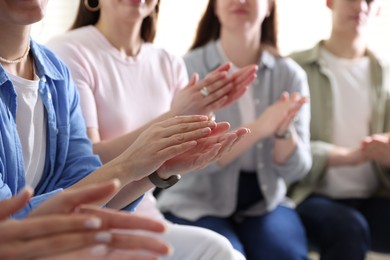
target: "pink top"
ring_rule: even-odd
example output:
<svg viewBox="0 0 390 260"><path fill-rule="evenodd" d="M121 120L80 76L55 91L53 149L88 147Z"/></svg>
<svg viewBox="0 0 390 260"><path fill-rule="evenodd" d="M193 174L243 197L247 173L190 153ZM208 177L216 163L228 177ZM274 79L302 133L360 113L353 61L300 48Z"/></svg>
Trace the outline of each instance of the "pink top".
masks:
<svg viewBox="0 0 390 260"><path fill-rule="evenodd" d="M135 56L131 57L124 55L111 45L109 41L93 26L87 26L67 33L51 40L47 45L55 51L64 61L68 65L80 93L81 105L87 127L98 128L102 140L114 138L128 133L140 127L154 118L170 110L172 101L176 92L188 83L188 78L185 65L182 59L174 56L166 51L156 47L149 43L143 43L139 53ZM161 216L156 207L154 197L148 192L136 212L145 213L151 216Z"/></svg>

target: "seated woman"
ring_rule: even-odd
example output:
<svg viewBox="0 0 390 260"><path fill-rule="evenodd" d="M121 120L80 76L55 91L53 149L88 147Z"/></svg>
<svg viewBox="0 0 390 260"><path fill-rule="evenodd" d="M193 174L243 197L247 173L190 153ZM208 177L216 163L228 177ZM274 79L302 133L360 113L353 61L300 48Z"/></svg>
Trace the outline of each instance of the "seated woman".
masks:
<svg viewBox="0 0 390 260"><path fill-rule="evenodd" d="M151 124L174 116L190 114L208 114L213 110L231 103L244 92L255 76L256 66L252 65L232 75L228 75L229 64L222 66L209 75L208 79L200 82L194 76L189 84L183 61L152 44L159 5L158 1L131 1L119 2L101 0L94 13L87 2L81 1L73 30L52 40L48 44L65 62L69 67L80 92L82 110L86 123L88 135L93 143L94 152L99 155L103 162L108 163L135 141L138 136ZM233 259L240 256L232 247L225 238L207 229L168 224L170 231L165 237L176 249L172 258L177 259ZM192 157L196 158L198 166L202 167L212 160L216 159L225 149L218 144L206 150L190 151ZM155 204L155 199L149 191L137 208L136 212L157 218L164 219ZM216 94L205 100L200 91L205 85ZM173 183L159 180L159 176L155 174L155 185L166 188ZM155 188L148 180L139 182L136 187ZM227 123L217 123L215 131L225 131ZM243 129L236 133L241 135L247 131Z"/></svg>

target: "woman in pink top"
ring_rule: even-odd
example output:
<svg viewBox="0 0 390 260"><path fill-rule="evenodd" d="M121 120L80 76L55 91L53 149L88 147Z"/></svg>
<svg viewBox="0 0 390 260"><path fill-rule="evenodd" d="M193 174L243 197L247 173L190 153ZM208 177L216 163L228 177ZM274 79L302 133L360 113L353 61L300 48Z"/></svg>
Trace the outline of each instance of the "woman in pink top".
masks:
<svg viewBox="0 0 390 260"><path fill-rule="evenodd" d="M142 131L152 123L178 115L201 114L209 115L213 111L230 104L243 94L255 77L257 65L250 65L231 75L228 74L231 64L225 64L213 71L203 80L198 82L197 75L193 75L189 82L184 62L179 58L151 44L154 38L159 4L157 0L139 1L100 0L97 8L92 8L87 0L81 2L73 30L50 41L48 45L57 52L69 67L80 93L82 108L86 123L88 135L94 144L94 152L98 154L104 163L111 160L129 146ZM209 230L179 225L171 225L170 232L165 238L175 247L175 254L169 259L228 259L243 258L231 246L226 239ZM153 217L163 218L156 206L154 198L149 191L136 211ZM214 147L209 153L194 155L205 161L204 166L219 152L220 147ZM131 185L131 189L153 189L152 183L147 179ZM228 123L219 123L217 127L222 131L228 127ZM242 129L234 132L240 136L247 131Z"/></svg>

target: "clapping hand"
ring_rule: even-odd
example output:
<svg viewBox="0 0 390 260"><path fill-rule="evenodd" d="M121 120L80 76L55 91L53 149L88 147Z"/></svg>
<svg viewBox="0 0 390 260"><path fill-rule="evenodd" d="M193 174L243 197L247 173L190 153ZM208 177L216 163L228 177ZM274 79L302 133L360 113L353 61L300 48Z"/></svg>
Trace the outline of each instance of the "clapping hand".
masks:
<svg viewBox="0 0 390 260"><path fill-rule="evenodd" d="M199 81L199 76L195 73L191 78L189 84L176 95L172 105L171 111L176 115L181 115L200 114L207 115L212 112L231 104L244 94L247 89L256 77L257 65L249 65L239 70L232 74L228 74L231 67L231 63L226 63L209 73L204 79Z"/></svg>
<svg viewBox="0 0 390 260"><path fill-rule="evenodd" d="M105 199L117 191L119 184L117 180L105 183L93 185L80 189L67 190L55 196L32 211L28 218L21 220L12 220L8 218L24 206L32 195L32 189L26 189L13 198L0 202L0 228L1 232L0 241L0 259L78 259L82 258L89 259L126 259L153 259L157 259L156 255L167 255L170 250L169 246L162 241L145 234L131 233L131 230L141 230L160 233L165 230L165 225L159 221L131 214L85 205ZM115 233L118 229L130 231L129 233ZM145 250L149 255L141 254L134 250ZM117 249L125 250L125 253L118 252ZM134 253L129 257L130 252Z"/></svg>
<svg viewBox="0 0 390 260"><path fill-rule="evenodd" d="M365 157L370 160L375 161L387 167L390 167L390 138L389 134L376 134L371 136L364 139L362 143L362 147L363 151Z"/></svg>

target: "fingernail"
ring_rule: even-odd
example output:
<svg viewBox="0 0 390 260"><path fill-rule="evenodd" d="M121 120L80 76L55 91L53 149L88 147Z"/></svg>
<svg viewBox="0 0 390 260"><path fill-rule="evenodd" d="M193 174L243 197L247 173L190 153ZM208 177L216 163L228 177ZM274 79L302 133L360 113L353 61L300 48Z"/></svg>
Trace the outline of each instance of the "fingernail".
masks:
<svg viewBox="0 0 390 260"><path fill-rule="evenodd" d="M85 227L89 229L97 229L101 227L102 223L101 219L95 217L93 218L87 219L84 224Z"/></svg>
<svg viewBox="0 0 390 260"><path fill-rule="evenodd" d="M99 256L106 255L108 252L108 247L105 245L99 245L95 246L91 249L90 254L94 256Z"/></svg>
<svg viewBox="0 0 390 260"><path fill-rule="evenodd" d="M174 248L171 246L169 246L168 252L167 256L172 256L174 253Z"/></svg>
<svg viewBox="0 0 390 260"><path fill-rule="evenodd" d="M111 242L112 238L112 234L109 232L100 232L96 234L95 239L95 240L99 242L103 242L106 243Z"/></svg>
<svg viewBox="0 0 390 260"><path fill-rule="evenodd" d="M28 186L26 186L16 195L21 195L25 193L25 192L31 195L35 192L34 191L33 188L27 185Z"/></svg>
<svg viewBox="0 0 390 260"><path fill-rule="evenodd" d="M207 134L211 132L211 129L209 127L205 127L207 128L202 129L202 132Z"/></svg>
<svg viewBox="0 0 390 260"><path fill-rule="evenodd" d="M119 188L121 184L120 180L116 178L112 180L112 181L117 189L118 188Z"/></svg>

